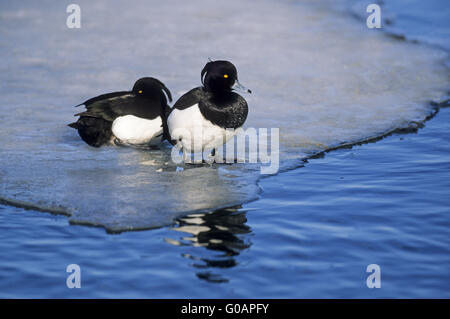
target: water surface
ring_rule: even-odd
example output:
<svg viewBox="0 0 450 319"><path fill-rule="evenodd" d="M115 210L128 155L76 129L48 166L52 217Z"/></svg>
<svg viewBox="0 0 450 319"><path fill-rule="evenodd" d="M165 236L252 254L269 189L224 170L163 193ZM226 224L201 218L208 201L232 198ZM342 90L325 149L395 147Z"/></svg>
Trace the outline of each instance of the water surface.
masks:
<svg viewBox="0 0 450 319"><path fill-rule="evenodd" d="M172 226L146 231L107 234L103 229L68 224L67 218L4 206L0 206L0 297L18 297L157 298L362 298L449 298L450 232L448 190L450 186L450 148L449 137L450 109L444 109L416 134L394 135L377 142L331 152L320 158L311 160L303 167L260 181L263 192L259 200L242 206L203 214L194 214L179 219ZM67 289L65 267L72 263L80 264L82 272L82 289ZM380 290L366 288L366 266L373 263L380 265L382 282Z"/></svg>
<svg viewBox="0 0 450 319"><path fill-rule="evenodd" d="M132 7L126 2L81 2L83 21L80 31L65 28L65 5L47 1L35 2L0 3L0 52L2 56L0 98L0 200L68 215L64 216L0 205L0 297L171 298L225 298L258 297L279 298L368 297L449 298L449 252L450 110L444 108L422 128L424 120L439 110L435 103L447 99L449 86L447 21L442 13L449 9L446 1L430 1L405 7L406 1L383 1L383 15L391 20L382 30L368 30L364 24L365 11L356 9L361 2L309 1L274 1L213 3L209 1L151 3L136 1ZM176 97L200 82L200 71L207 56L231 59L238 67L240 80L255 92L246 97L251 107L247 127L280 127L282 173L262 179L257 168L250 165L189 167L171 164L169 148L147 152L126 148L91 149L65 124L72 121L73 106L93 95L128 88L140 76L154 75L167 83ZM82 269L82 289L67 289L65 267L76 262ZM366 288L366 265L374 263L381 266L382 289ZM338 149L304 161L305 156L372 138L373 143ZM403 130L409 134L395 134L378 141L379 136ZM397 35L389 38L384 31Z"/></svg>
<svg viewBox="0 0 450 319"><path fill-rule="evenodd" d="M450 85L448 69L444 65L447 52L388 37L380 30L369 30L363 22L341 13L333 1L310 2L234 1L219 4L198 0L190 3L170 1L160 3L116 1L113 5L106 1L81 1L82 29L67 29L64 3L50 2L3 3L0 18L0 29L3 40L0 49L4 62L0 74L0 109L3 115L0 119L0 198L10 203L19 202L66 213L72 222L102 226L111 231L146 229L171 224L173 218L191 212L202 212L248 202L257 198L259 170L250 165L234 165L192 168L179 167L170 160L169 146L157 152L112 148L93 149L83 143L74 130L67 127L76 111L72 106L100 93L128 89L139 76L159 77L173 92L175 98L200 83L200 71L208 57L229 59L237 65L241 82L250 87L255 94L246 96L250 109L246 128L280 128L280 165L282 170L298 166L301 158L323 150L372 138L400 128L414 127L435 111L429 102L443 100Z"/></svg>

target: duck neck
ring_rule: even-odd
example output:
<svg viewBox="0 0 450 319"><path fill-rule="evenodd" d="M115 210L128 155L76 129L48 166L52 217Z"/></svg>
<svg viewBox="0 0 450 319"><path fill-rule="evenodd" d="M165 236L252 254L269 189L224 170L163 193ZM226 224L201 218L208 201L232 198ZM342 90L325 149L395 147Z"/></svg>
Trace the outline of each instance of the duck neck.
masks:
<svg viewBox="0 0 450 319"><path fill-rule="evenodd" d="M226 101L231 99L232 97L232 91L230 90L215 90L213 91L206 88L204 88L205 92L209 93L214 100L221 101Z"/></svg>

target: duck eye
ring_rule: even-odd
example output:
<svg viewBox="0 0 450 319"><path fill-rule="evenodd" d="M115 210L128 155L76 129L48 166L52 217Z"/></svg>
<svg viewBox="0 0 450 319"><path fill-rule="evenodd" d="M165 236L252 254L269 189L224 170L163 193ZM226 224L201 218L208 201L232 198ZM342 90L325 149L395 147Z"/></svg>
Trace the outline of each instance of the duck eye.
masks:
<svg viewBox="0 0 450 319"><path fill-rule="evenodd" d="M228 75L226 74L225 73L224 78L228 78Z"/></svg>
<svg viewBox="0 0 450 319"><path fill-rule="evenodd" d="M142 90L139 90L138 93L141 94L142 92Z"/></svg>

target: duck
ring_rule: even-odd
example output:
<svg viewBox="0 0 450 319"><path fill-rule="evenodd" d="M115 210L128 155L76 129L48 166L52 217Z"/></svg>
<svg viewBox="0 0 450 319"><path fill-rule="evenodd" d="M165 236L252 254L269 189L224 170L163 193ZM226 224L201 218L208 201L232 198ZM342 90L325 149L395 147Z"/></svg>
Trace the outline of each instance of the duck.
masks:
<svg viewBox="0 0 450 319"><path fill-rule="evenodd" d="M242 85L238 80L237 69L231 62L224 60L208 61L201 72L201 86L192 89L183 95L176 101L167 117L168 132L171 144L183 152L183 161L188 162L191 155L198 152L206 153L211 151L209 156L216 157L217 149L231 139L244 124L248 115L248 105L245 99L234 90L238 90L247 93L252 93L251 90Z"/></svg>
<svg viewBox="0 0 450 319"><path fill-rule="evenodd" d="M74 115L79 117L77 121L67 125L77 130L79 135L84 142L93 147L100 147L104 145L118 145L142 147L156 147L168 136L168 131L166 119L170 109L168 102L172 102L172 96L170 90L158 79L151 77L143 77L136 81L131 91L120 91L100 95L87 100L75 107L84 105L86 110Z"/></svg>

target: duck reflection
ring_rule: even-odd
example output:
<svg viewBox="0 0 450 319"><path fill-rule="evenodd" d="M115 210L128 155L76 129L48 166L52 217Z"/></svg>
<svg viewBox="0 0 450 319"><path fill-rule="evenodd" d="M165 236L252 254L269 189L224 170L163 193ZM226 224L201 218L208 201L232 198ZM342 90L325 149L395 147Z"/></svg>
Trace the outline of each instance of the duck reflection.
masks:
<svg viewBox="0 0 450 319"><path fill-rule="evenodd" d="M206 248L206 250L191 250L182 254L182 256L194 261L193 267L203 270L196 273L199 279L217 283L226 282L229 280L214 272L210 268L230 268L237 265L236 257L243 251L251 246L249 239L247 234L251 233L251 228L244 223L248 222L244 211L239 211L240 206L202 214L192 214L177 220L176 225L172 230L190 234L190 236L184 236L177 240L165 238L165 241L171 244L179 246L200 247Z"/></svg>

